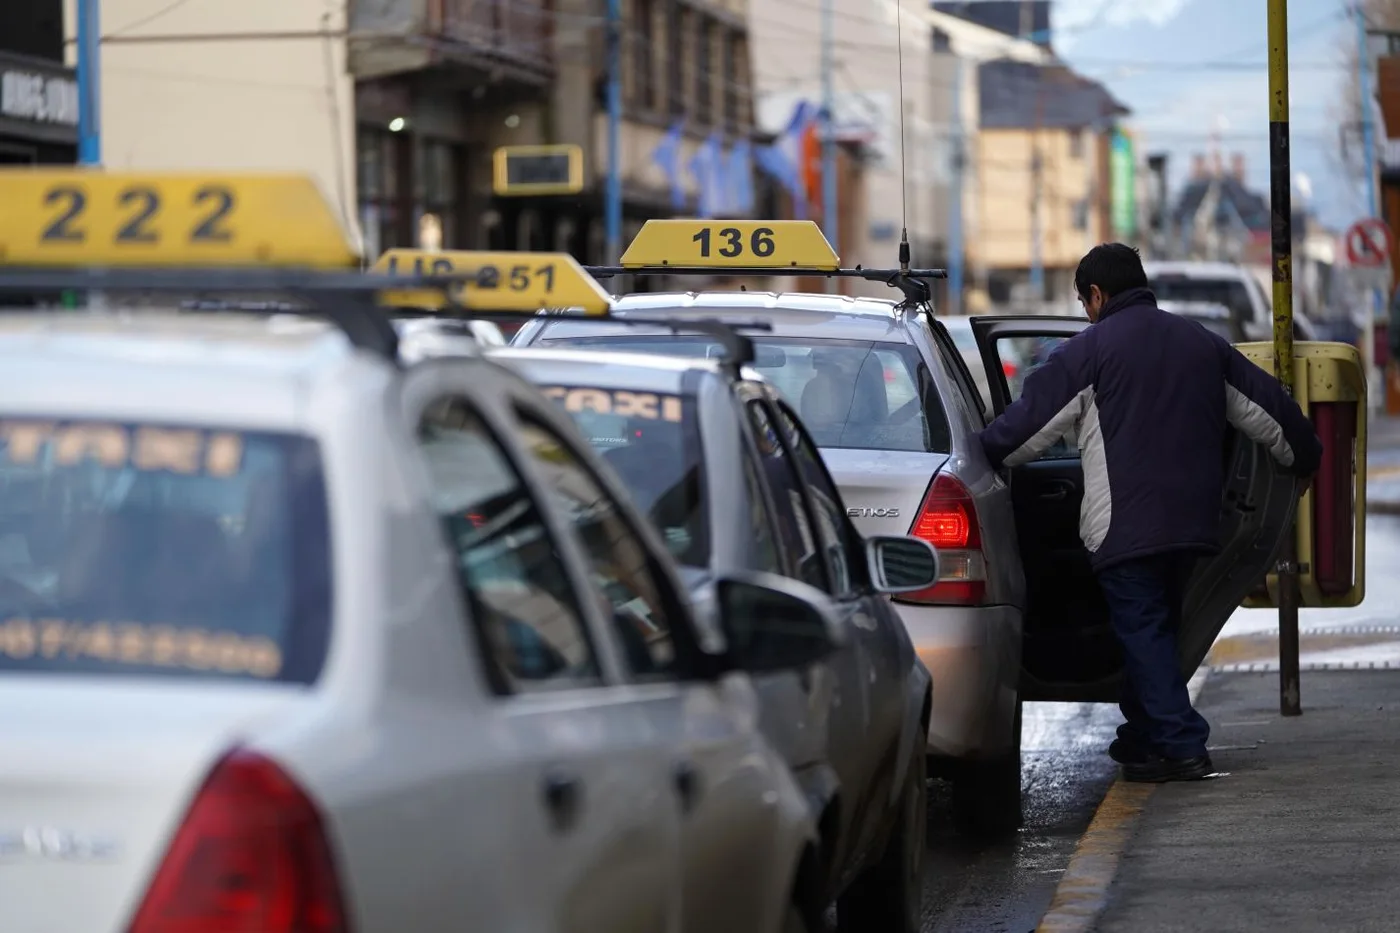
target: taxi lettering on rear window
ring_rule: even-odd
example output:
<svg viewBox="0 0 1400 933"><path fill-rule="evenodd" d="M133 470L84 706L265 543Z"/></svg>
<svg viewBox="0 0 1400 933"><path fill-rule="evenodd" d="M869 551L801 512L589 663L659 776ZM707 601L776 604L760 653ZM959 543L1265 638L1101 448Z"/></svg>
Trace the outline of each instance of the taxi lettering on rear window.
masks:
<svg viewBox="0 0 1400 933"><path fill-rule="evenodd" d="M681 423L683 415L683 406L681 397L648 392L577 387L548 386L541 389L545 395L561 403L565 411L572 415L584 412L653 421Z"/></svg>
<svg viewBox="0 0 1400 933"><path fill-rule="evenodd" d="M323 666L330 627L330 580L326 501L317 448L311 439L293 435L188 426L0 417L0 671L224 678L312 683Z"/></svg>

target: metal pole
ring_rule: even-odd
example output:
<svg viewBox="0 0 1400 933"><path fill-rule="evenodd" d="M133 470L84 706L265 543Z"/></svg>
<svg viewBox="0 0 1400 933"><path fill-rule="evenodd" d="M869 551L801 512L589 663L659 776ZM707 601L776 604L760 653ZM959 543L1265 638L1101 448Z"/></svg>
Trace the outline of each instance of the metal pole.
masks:
<svg viewBox="0 0 1400 933"><path fill-rule="evenodd" d="M1274 325L1274 371L1286 392L1294 394L1292 277L1291 169L1289 111L1287 0L1268 0L1267 25L1269 48L1269 115L1272 235L1272 270ZM1296 526L1288 532L1278 567L1279 607L1280 709L1283 716L1301 715L1298 610L1299 606Z"/></svg>
<svg viewBox="0 0 1400 933"><path fill-rule="evenodd" d="M821 56L822 60L823 96L822 178L823 186L823 223L825 236L836 252L840 254L837 181L836 172L836 143L834 129L834 0L823 0ZM835 279L826 279L827 292L835 291Z"/></svg>
<svg viewBox="0 0 1400 933"><path fill-rule="evenodd" d="M79 101L79 130L78 163L84 165L96 166L101 164L100 75L100 60L99 49L100 21L97 0L77 0L76 13L77 78Z"/></svg>
<svg viewBox="0 0 1400 933"><path fill-rule="evenodd" d="M1380 213L1376 179L1374 126L1366 23L1363 4L1357 2L1354 7L1357 30L1358 82L1362 124L1365 173L1368 215L1378 217ZM1365 320L1363 365L1368 387L1368 408L1382 393L1371 391L1376 359L1375 339L1375 319L1384 309L1384 299L1378 286L1370 290L1371 304L1370 311Z"/></svg>
<svg viewBox="0 0 1400 933"><path fill-rule="evenodd" d="M608 131L608 146L605 203L605 222L607 262L614 263L620 262L621 248L622 199L620 170L620 130L622 114L621 89L621 43L622 11L621 0L608 0L607 15L608 83L607 91Z"/></svg>
<svg viewBox="0 0 1400 933"><path fill-rule="evenodd" d="M953 176L950 201L949 232L949 264L947 284L950 314L961 314L963 302L964 251L963 230L963 187L965 179L966 155L964 151L963 114L962 107L964 58L958 57L955 61L952 108L953 138Z"/></svg>

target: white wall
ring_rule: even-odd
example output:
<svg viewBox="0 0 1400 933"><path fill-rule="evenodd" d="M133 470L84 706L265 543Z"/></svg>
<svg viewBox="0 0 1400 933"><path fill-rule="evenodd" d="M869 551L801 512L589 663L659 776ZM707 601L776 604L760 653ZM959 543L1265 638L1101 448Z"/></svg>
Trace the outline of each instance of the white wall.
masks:
<svg viewBox="0 0 1400 933"><path fill-rule="evenodd" d="M103 164L111 169L293 171L312 175L356 242L353 82L346 73L344 38L307 38L141 42L105 41L101 48L101 123ZM143 24L143 20L170 6L170 0L100 0L101 35L118 39L171 35L342 32L346 26L344 0L190 0ZM70 41L75 35L75 2L65 0L65 30ZM68 64L76 64L75 46L69 42Z"/></svg>

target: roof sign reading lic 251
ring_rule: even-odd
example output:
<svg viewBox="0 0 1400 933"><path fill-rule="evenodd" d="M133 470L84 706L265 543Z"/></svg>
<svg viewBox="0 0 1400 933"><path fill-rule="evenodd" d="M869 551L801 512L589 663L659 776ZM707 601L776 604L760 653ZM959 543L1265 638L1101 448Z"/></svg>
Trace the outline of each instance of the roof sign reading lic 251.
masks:
<svg viewBox="0 0 1400 933"><path fill-rule="evenodd" d="M79 105L77 84L69 78L12 69L0 73L0 116L38 123L74 127L79 124Z"/></svg>

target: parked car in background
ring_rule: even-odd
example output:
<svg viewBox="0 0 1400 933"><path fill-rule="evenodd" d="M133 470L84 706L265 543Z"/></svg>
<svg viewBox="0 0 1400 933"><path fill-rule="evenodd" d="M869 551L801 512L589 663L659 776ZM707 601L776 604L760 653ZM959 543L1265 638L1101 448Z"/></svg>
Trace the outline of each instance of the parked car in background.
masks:
<svg viewBox="0 0 1400 933"><path fill-rule="evenodd" d="M1252 272L1244 266L1230 263L1191 261L1148 261L1143 263L1150 285L1159 302L1207 302L1224 306L1241 329L1244 341L1272 340L1272 300ZM1295 311L1295 340L1317 340L1316 330L1306 316Z"/></svg>
<svg viewBox="0 0 1400 933"><path fill-rule="evenodd" d="M943 324L954 344L960 353L978 389L979 394L984 404L990 401L990 391L983 362L971 324L973 316L967 315L944 315L937 318ZM1003 372L1009 379L1016 378L1019 367L1017 360L1009 356L1002 363Z"/></svg>

